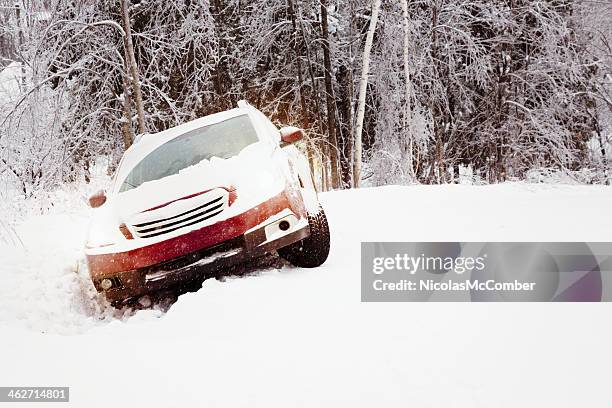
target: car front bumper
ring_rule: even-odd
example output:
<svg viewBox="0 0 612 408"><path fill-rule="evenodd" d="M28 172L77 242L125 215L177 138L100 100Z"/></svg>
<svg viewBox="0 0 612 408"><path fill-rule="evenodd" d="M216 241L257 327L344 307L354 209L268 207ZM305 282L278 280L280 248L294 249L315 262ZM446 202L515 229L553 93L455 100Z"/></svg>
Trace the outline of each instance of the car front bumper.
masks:
<svg viewBox="0 0 612 408"><path fill-rule="evenodd" d="M271 252L308 237L310 233L307 218L300 208L294 209L287 197L281 197L285 208L261 220L262 208L257 209L259 216L253 219L248 213L239 216L241 220L250 220L251 225L255 219L261 222L249 228L249 221L242 228L248 228L238 235L232 234L214 234L210 227L204 229L208 236L216 235L217 243L190 251L184 251L180 255L169 258L167 254L163 261L128 269L118 270L116 260L120 260L122 264L139 262L138 254L112 254L120 258L106 259L107 263L101 264L98 258L88 257L92 280L97 290L104 293L107 299L112 302L120 302L181 285L208 276L213 276L225 269ZM107 285L111 283L112 287L104 289L104 280ZM289 228L282 230L279 225L286 227L288 223ZM267 206L273 209L279 207ZM133 258L123 259L127 256ZM224 232L228 233L227 227Z"/></svg>

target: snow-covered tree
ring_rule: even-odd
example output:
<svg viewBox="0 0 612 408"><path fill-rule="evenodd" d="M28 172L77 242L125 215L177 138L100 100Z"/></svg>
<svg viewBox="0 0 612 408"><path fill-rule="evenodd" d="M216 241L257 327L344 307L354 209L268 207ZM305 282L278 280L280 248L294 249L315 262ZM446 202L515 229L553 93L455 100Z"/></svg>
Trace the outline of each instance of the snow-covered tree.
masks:
<svg viewBox="0 0 612 408"><path fill-rule="evenodd" d="M26 195L61 182L87 176L91 161L102 156L111 158L109 172L137 133L159 131L207 114L234 107L239 99L249 100L279 124L301 125L307 132L306 148L319 186L324 189L348 187L362 183L377 185L391 183L444 183L457 181L460 167L469 167L476 178L491 182L524 177L535 168L579 174L587 182L610 182L611 172L612 82L610 5L579 0L260 0L204 0L200 1L130 0L34 0L13 2L0 0L0 78L7 78L10 90L0 102L0 171L7 182L15 184Z"/></svg>

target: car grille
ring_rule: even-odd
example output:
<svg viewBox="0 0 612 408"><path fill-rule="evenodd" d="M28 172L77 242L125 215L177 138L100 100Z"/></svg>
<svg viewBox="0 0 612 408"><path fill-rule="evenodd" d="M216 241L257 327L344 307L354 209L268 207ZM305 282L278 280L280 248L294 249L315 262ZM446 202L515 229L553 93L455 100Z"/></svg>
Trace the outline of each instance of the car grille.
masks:
<svg viewBox="0 0 612 408"><path fill-rule="evenodd" d="M220 214L227 208L228 202L228 198L227 194L206 194L203 204L201 197L194 208L182 211L178 214L158 219L154 219L132 224L136 236L140 238L151 238L172 232L180 229L198 224L211 219Z"/></svg>

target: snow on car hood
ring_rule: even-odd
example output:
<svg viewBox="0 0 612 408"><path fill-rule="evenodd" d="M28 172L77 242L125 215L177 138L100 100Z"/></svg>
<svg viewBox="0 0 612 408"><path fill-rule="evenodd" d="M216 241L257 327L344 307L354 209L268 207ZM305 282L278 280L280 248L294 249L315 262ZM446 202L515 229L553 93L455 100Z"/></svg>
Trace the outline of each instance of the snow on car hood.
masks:
<svg viewBox="0 0 612 408"><path fill-rule="evenodd" d="M126 240L119 231L119 225L127 221L135 215L152 208L157 207L194 194L220 187L235 187L237 200L217 218L215 222L232 217L248 210L282 192L285 187L285 169L287 165L276 152L279 148L268 142L261 141L248 146L237 155L228 159L213 158L183 169L177 174L158 180L144 183L139 187L111 196L106 204L99 209L92 222L90 238L104 230L105 240L114 243L107 248L108 252L132 249L142 245L141 240ZM158 238L146 238L146 245L184 234L189 229L182 229ZM166 207L155 210L162 217ZM102 243L98 238L93 245ZM170 206L166 206L171 211Z"/></svg>
<svg viewBox="0 0 612 408"><path fill-rule="evenodd" d="M209 160L204 160L195 165L185 168L177 174L158 180L147 182L136 188L118 194L112 199L121 216L128 217L135 214L193 194L219 187L235 187L238 193L237 203L248 206L250 203L257 204L259 197L279 192L285 184L281 182L280 174L273 159L274 147L270 143L258 142L244 148L237 156L226 159L214 157Z"/></svg>

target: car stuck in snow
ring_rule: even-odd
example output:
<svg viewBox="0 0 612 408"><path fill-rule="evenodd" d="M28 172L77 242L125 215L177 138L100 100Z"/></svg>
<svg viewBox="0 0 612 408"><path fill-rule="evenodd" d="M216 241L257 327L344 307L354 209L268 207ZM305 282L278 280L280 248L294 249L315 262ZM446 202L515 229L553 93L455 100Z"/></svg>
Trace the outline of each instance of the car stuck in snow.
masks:
<svg viewBox="0 0 612 408"><path fill-rule="evenodd" d="M293 144L303 138L303 131L294 127L278 128L259 110L242 101L237 108L204 117L156 134L143 135L124 153L108 192L100 191L90 197L90 205L95 209L85 249L89 272L95 287L113 303L120 303L162 290L195 282L229 267L266 254L275 252L294 265L302 267L317 267L327 260L330 242L329 230L325 214L319 203L308 160Z"/></svg>

